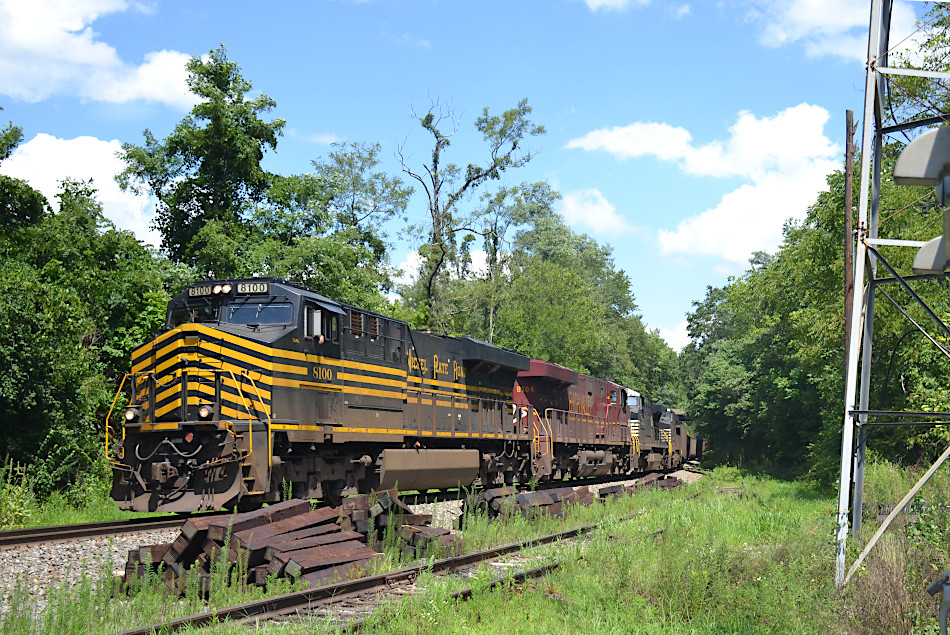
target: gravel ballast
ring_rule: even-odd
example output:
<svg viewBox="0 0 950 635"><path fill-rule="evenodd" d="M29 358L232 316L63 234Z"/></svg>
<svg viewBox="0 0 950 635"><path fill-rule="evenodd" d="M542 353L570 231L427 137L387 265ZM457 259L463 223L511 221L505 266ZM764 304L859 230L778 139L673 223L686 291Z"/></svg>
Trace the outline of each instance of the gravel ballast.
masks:
<svg viewBox="0 0 950 635"><path fill-rule="evenodd" d="M117 576L123 573L129 550L145 545L167 543L172 541L179 534L178 529L118 535L111 538L88 539L35 545L0 551L0 588L5 596L2 609L6 608L6 597L14 588L18 579L26 583L27 591L41 609L44 605L47 591L67 579L76 580L84 573L88 576L96 576L105 565Z"/></svg>

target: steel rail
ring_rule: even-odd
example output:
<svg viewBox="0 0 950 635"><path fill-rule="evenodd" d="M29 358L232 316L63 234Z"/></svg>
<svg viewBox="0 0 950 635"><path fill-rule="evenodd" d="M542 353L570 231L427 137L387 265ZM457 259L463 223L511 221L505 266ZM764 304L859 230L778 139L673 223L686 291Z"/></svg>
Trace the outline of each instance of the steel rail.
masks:
<svg viewBox="0 0 950 635"><path fill-rule="evenodd" d="M148 635L152 633L170 633L189 627L210 625L225 620L238 624L286 617L297 612L317 605L333 603L359 594L385 588L397 583L413 580L424 572L439 573L448 572L494 559L518 551L555 542L588 533L602 526L598 523L525 541L420 565L382 574L374 575L273 597L124 631L119 635ZM626 520L637 515L630 515L611 520Z"/></svg>
<svg viewBox="0 0 950 635"><path fill-rule="evenodd" d="M492 590L503 584L521 584L527 580L539 578L561 566L560 561L508 576L497 577L482 589L487 590ZM343 633L352 633L361 631L368 618L364 617L341 626L338 632ZM450 597L455 600L466 601L472 598L475 591L474 586L452 593Z"/></svg>
<svg viewBox="0 0 950 635"><path fill-rule="evenodd" d="M657 473L666 474L677 470L671 469L639 472L631 475L610 475L596 476L563 480L550 480L537 483L534 490L539 491L569 487L580 487L592 485L604 485L633 480ZM400 492L399 496L401 501L409 505L423 504L456 500L465 500L468 494L464 490L443 490L426 493L412 493ZM493 485L489 486L480 486L469 490L472 495L476 495L481 491L503 487L500 485ZM527 483L517 483L506 486L513 488L517 491L528 491L529 487ZM689 470L685 465L675 469ZM708 473L712 471L703 472L697 469L699 473Z"/></svg>
<svg viewBox="0 0 950 635"><path fill-rule="evenodd" d="M122 520L17 529L0 531L0 550L7 550L34 544L50 542L62 542L133 533L179 528L191 515L182 515L174 517L150 518L135 518Z"/></svg>
<svg viewBox="0 0 950 635"><path fill-rule="evenodd" d="M142 518L17 529L0 531L0 551L47 542L62 542L150 531L155 531L179 528L192 514L181 514L173 517ZM459 500L464 500L467 496L466 491L439 491L430 493L408 494L400 494L401 499L410 505ZM603 477L595 477L565 481L548 481L538 484L537 489L541 490L554 488L601 484L631 479L627 476L610 475ZM204 512L207 513L228 514L231 512Z"/></svg>

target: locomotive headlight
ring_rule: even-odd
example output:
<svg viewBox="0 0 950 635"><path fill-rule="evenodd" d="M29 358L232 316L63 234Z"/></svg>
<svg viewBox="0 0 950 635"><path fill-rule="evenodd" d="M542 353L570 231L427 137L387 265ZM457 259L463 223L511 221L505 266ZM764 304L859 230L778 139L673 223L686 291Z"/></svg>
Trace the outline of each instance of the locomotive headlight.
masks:
<svg viewBox="0 0 950 635"><path fill-rule="evenodd" d="M223 286L220 284L215 284L212 290L213 295L214 294L219 294L223 291Z"/></svg>
<svg viewBox="0 0 950 635"><path fill-rule="evenodd" d="M125 412L124 417L127 423L131 423L139 420L140 412L138 408L130 407Z"/></svg>
<svg viewBox="0 0 950 635"><path fill-rule="evenodd" d="M198 415L199 419L206 420L211 418L213 411L210 407L206 405L201 405L198 410Z"/></svg>
<svg viewBox="0 0 950 635"><path fill-rule="evenodd" d="M231 292L232 288L231 284L225 283L222 287L222 293L227 294Z"/></svg>

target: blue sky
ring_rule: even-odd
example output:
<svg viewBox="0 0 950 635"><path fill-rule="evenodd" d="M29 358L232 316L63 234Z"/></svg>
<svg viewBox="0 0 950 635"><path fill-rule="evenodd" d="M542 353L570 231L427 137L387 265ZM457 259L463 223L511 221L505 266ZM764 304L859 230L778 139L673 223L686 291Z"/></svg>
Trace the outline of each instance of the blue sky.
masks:
<svg viewBox="0 0 950 635"><path fill-rule="evenodd" d="M526 97L547 134L529 142L537 157L526 167L508 175L507 184L547 180L564 195L558 210L573 228L613 247L616 263L629 275L643 319L677 348L685 344L685 315L707 289L743 272L753 250L776 250L786 218L801 218L824 185L824 177L842 163L845 109L862 112L869 1L853 0L507 0L352 0L258 3L236 1L0 0L0 117L24 127L24 141L0 172L23 179L52 197L61 178L93 178L108 218L146 241L158 243L148 224L155 201L119 191L111 178L122 166L114 155L122 142L140 143L145 127L163 138L193 104L184 83L186 60L223 44L255 88L278 102L272 115L287 120L285 134L264 165L273 172L304 173L337 142L380 142L385 169L398 174L394 152L402 143L411 162L421 166L430 148L410 114L437 99L452 106L461 123L447 159L462 164L484 161L485 150L472 125L484 106L498 114ZM924 4L895 0L891 42L910 36ZM394 239L393 265L410 263L414 245ZM426 211L419 194L410 205L413 217Z"/></svg>

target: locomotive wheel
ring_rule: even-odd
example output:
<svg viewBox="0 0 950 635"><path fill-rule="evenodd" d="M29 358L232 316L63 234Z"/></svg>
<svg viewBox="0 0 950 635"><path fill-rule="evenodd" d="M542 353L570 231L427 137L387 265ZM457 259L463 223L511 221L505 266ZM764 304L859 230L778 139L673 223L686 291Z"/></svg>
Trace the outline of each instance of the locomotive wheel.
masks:
<svg viewBox="0 0 950 635"><path fill-rule="evenodd" d="M341 505L343 496L342 493L345 487L345 481L341 480L328 480L322 482L323 494L323 500L332 506L337 506Z"/></svg>

